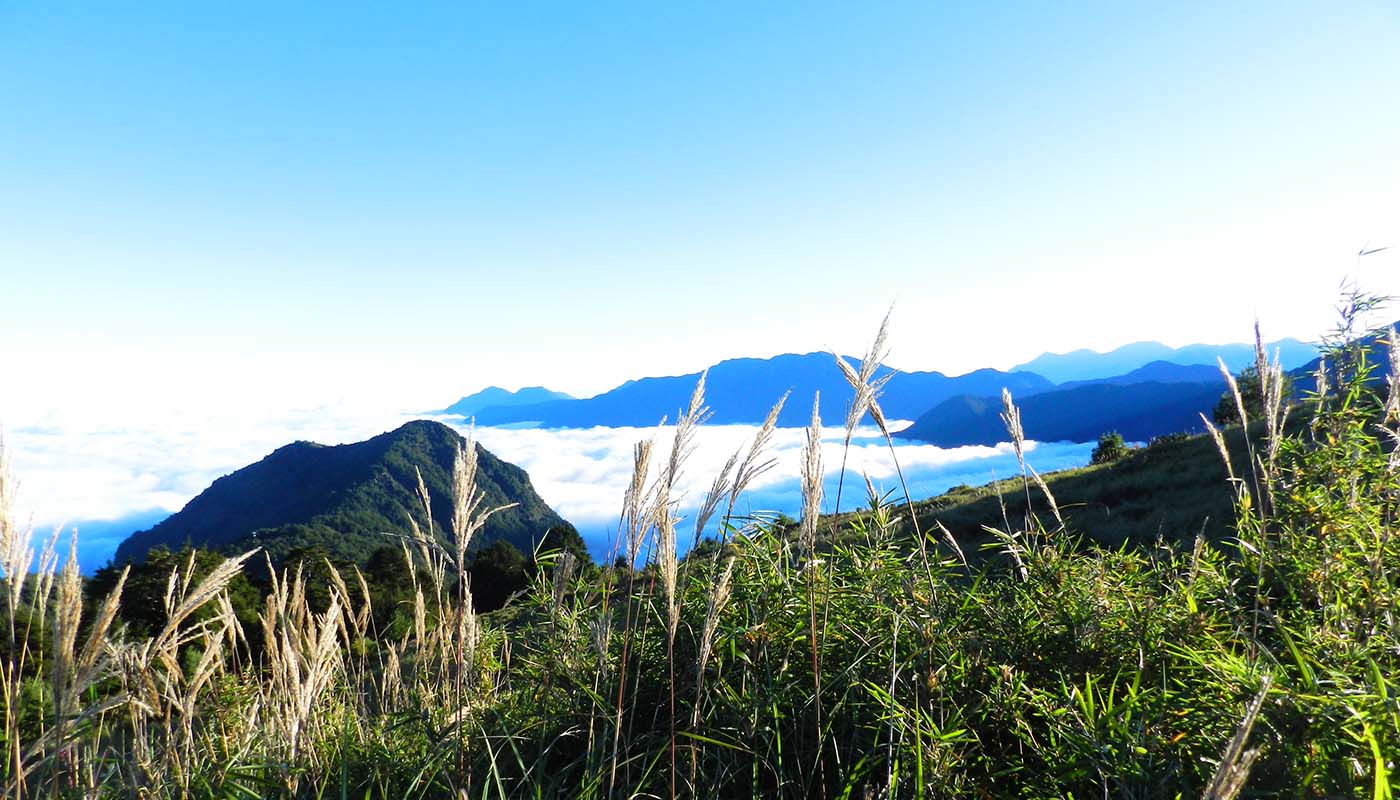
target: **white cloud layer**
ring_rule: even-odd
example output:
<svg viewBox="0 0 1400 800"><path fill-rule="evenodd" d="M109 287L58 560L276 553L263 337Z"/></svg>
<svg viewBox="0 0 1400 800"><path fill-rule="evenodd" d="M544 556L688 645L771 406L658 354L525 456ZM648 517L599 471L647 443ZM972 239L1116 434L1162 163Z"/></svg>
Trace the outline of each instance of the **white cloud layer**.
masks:
<svg viewBox="0 0 1400 800"><path fill-rule="evenodd" d="M62 419L39 419L7 430L4 441L19 485L17 517L45 535L56 525L80 528L80 560L86 570L106 562L122 538L177 510L217 478L256 461L285 443L303 439L329 444L358 441L400 425L411 416L330 406L257 417L184 413L156 418L132 416L85 423ZM609 555L623 494L630 476L634 443L655 436L660 460L669 450L673 427L560 430L483 428L476 431L478 441L498 456L527 470L537 491L560 514L576 524L600 559ZM961 483L978 484L1017 472L1010 446L946 448L897 442L895 448L912 495L924 498ZM739 510L745 513L768 511L796 516L800 507L799 462L805 431L779 428L770 444L774 467L753 483ZM692 512L731 453L750 446L756 425L701 426L681 479L682 512ZM900 491L890 450L873 429L860 429L846 457L847 478L841 505L849 509L864 503L864 473L880 491ZM1093 444L1031 444L1027 458L1041 472L1085 464ZM827 472L825 510L833 509L843 448L843 429L827 427L823 433L823 461ZM693 523L683 524L681 542L689 543ZM456 418L444 420L466 432Z"/></svg>
<svg viewBox="0 0 1400 800"><path fill-rule="evenodd" d="M623 495L631 474L633 444L654 435L662 454L669 452L674 427L660 428L597 428L582 430L561 430L483 428L476 431L476 438L491 451L527 470L539 494L582 532L597 557L610 556ZM917 498L929 497L961 483L976 485L1019 471L1010 445L947 448L896 441L895 450L911 494ZM806 433L801 429L778 429L769 447L775 466L752 484L740 508L744 513L779 512L797 517L801 504L799 466ZM729 456L742 448L746 452L758 427L746 425L701 426L695 440L695 449L681 474L682 512L693 512ZM873 428L859 429L846 458L846 479L841 504L847 510L865 503L864 475L868 476L878 491L902 492L889 447ZM1028 443L1027 460L1040 472L1086 464L1093 443ZM824 512L834 508L844 441L844 428L824 427L822 457L826 474ZM688 542L693 528L683 523L681 541Z"/></svg>

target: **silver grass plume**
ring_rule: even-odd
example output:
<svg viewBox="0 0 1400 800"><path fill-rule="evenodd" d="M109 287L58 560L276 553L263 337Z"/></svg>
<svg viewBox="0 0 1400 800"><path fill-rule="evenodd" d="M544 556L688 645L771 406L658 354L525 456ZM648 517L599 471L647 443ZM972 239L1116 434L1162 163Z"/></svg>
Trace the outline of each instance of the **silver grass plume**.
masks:
<svg viewBox="0 0 1400 800"><path fill-rule="evenodd" d="M861 362L860 370L856 370L842 356L832 353L844 377L852 387L855 393L847 412L845 424L847 442L852 437L855 429L866 412L870 410L878 425L884 421L883 412L878 410L877 398L884 386L894 375L893 370L878 379L874 375L888 355L887 340L888 326L893 309L891 308L882 321L874 341ZM882 431L885 426L881 424Z"/></svg>
<svg viewBox="0 0 1400 800"><path fill-rule="evenodd" d="M1010 390L1003 386L1002 393L1003 410L1000 416L1011 438L1015 454L1024 475L1028 475L1044 495L1058 524L1063 527L1064 521L1055 498L1043 478L1025 459L1025 440L1020 411L1014 403Z"/></svg>
<svg viewBox="0 0 1400 800"><path fill-rule="evenodd" d="M1247 429L1249 420L1244 401L1236 379L1224 362L1222 358L1217 357L1218 367L1228 387L1235 402L1241 426Z"/></svg>
<svg viewBox="0 0 1400 800"><path fill-rule="evenodd" d="M561 611L571 582L576 564L576 558L573 553L566 550L560 554L554 570L552 590L552 598L553 608L557 611Z"/></svg>
<svg viewBox="0 0 1400 800"><path fill-rule="evenodd" d="M699 724L706 668L711 655L720 617L730 597L732 586L732 578L737 556L730 554L726 561L718 579L710 594L697 659L697 676L696 697L692 713L691 725L696 728Z"/></svg>
<svg viewBox="0 0 1400 800"><path fill-rule="evenodd" d="M820 392L815 392L811 420L807 429L801 468L802 504L799 543L803 552L809 555L814 552L818 519L820 514L823 491L823 479L821 443Z"/></svg>
<svg viewBox="0 0 1400 800"><path fill-rule="evenodd" d="M1227 470L1229 479L1233 484L1237 479L1230 455L1222 432L1202 413L1201 418L1212 438Z"/></svg>
<svg viewBox="0 0 1400 800"><path fill-rule="evenodd" d="M451 522L453 538L456 549L456 567L460 573L464 568L466 551L472 536L476 529L473 524L477 505L481 502L482 496L477 494L476 479L478 456L474 442L474 429L468 435L465 446L459 444L454 455L452 478L452 505Z"/></svg>
<svg viewBox="0 0 1400 800"><path fill-rule="evenodd" d="M101 673L107 644L106 635L118 613L121 595L130 570L130 564L124 566L113 589L105 599L90 627L87 642L79 654L74 667L74 686L80 691L94 682Z"/></svg>
<svg viewBox="0 0 1400 800"><path fill-rule="evenodd" d="M739 459L739 451L735 451L726 462L716 476L705 496L697 515L694 529L693 542L697 545L701 539L705 527L707 523L717 509L719 504L731 490L730 476Z"/></svg>
<svg viewBox="0 0 1400 800"><path fill-rule="evenodd" d="M668 610L668 634L673 639L679 624L680 612L680 601L678 589L678 559L676 549L676 529L677 519L674 509L678 498L673 497L683 466L693 449L693 441L696 429L708 415L708 410L704 405L704 393L707 373L702 372L686 410L677 421L668 461L660 478L660 484L655 496L654 523L657 533L657 560Z"/></svg>
<svg viewBox="0 0 1400 800"><path fill-rule="evenodd" d="M1024 467L1024 436L1019 409L1015 406L1009 389L1003 387L1001 395L1003 408L1000 417L1012 440L1013 448L1019 463Z"/></svg>
<svg viewBox="0 0 1400 800"><path fill-rule="evenodd" d="M511 503L484 509L485 492L478 488L479 450L474 440L474 429L471 429L464 443L459 443L455 453L452 478L452 511L451 522L456 557L455 566L459 574L465 571L466 552L472 539L484 526L491 516L514 507L519 503Z"/></svg>
<svg viewBox="0 0 1400 800"><path fill-rule="evenodd" d="M1376 426L1377 431L1389 441L1391 449L1387 459L1387 468L1393 474L1400 469L1400 341L1397 337L1396 329L1393 325L1387 331L1386 341L1388 373L1386 377L1387 393L1382 419Z"/></svg>
<svg viewBox="0 0 1400 800"><path fill-rule="evenodd" d="M76 533L70 541L69 555L58 580L54 625L55 652L54 657L55 684L59 687L68 688L75 669L75 649L78 630L81 621L82 599L82 583L76 559ZM68 696L69 692L63 692L55 700L60 717L69 717L76 704L74 698Z"/></svg>
<svg viewBox="0 0 1400 800"><path fill-rule="evenodd" d="M1265 348L1257 319L1254 326L1255 340L1255 367L1260 383L1260 397L1265 425L1266 447L1266 486L1271 494L1278 452L1283 439L1283 429L1288 414L1283 395L1284 376L1278 352L1271 363Z"/></svg>
<svg viewBox="0 0 1400 800"><path fill-rule="evenodd" d="M58 540L61 534L61 529L56 527L47 540L40 553L36 572L37 580L34 592L37 599L38 616L40 627L47 619L48 605L57 571L58 559ZM16 583L21 588L25 582L22 576ZM27 559L24 565L27 571L29 561ZM32 559L32 550L28 557Z"/></svg>
<svg viewBox="0 0 1400 800"><path fill-rule="evenodd" d="M649 524L650 493L647 488L647 481L654 444L654 439L647 439L639 442L634 446L632 478L624 497L624 523L626 527L626 547L629 566L634 565L640 553L645 533Z"/></svg>
<svg viewBox="0 0 1400 800"><path fill-rule="evenodd" d="M731 486L725 516L730 519L738 499L747 489L754 480L774 467L776 463L775 459L766 454L772 439L780 413L790 395L790 391L785 393L770 410L751 443L749 450L740 463Z"/></svg>
<svg viewBox="0 0 1400 800"><path fill-rule="evenodd" d="M1400 423L1400 339L1397 335L1396 328L1392 326L1388 329L1386 338L1389 373L1387 377L1387 399L1385 405L1385 424L1391 424Z"/></svg>
<svg viewBox="0 0 1400 800"><path fill-rule="evenodd" d="M0 437L0 571L5 579L9 605L8 610L12 615L18 607L22 591L35 556L26 531L22 532L11 516L15 487L11 476L3 437Z"/></svg>

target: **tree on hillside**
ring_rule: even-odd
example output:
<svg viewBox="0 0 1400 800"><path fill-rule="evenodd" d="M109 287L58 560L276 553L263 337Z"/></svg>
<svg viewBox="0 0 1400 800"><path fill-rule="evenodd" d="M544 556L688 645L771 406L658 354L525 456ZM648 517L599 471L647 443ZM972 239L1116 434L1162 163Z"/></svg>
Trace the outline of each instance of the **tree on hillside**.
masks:
<svg viewBox="0 0 1400 800"><path fill-rule="evenodd" d="M118 608L118 617L127 627L129 635L136 637L150 637L159 632L167 624L166 598L172 572L179 570L182 575L192 569L189 585L192 589L226 559L223 554L187 547L175 552L162 544L147 551L144 561L131 563ZM260 592L245 572L241 573L229 582L227 590L234 611L256 649L262 636L258 613L261 606ZM100 605L114 589L124 566L113 563L99 569L85 583L84 590L86 606L85 616L90 619ZM201 619L213 613L213 609L207 608L194 618Z"/></svg>
<svg viewBox="0 0 1400 800"><path fill-rule="evenodd" d="M1263 404L1261 385L1257 369L1252 366L1242 370L1236 378L1237 383L1246 413L1250 418L1256 419L1262 416ZM1227 389L1221 396L1212 413L1213 421L1219 425L1239 424L1241 421L1234 394ZM1293 380L1285 373L1282 377L1282 395L1286 403L1293 393Z"/></svg>
<svg viewBox="0 0 1400 800"><path fill-rule="evenodd" d="M513 594L526 588L529 578L527 571L529 563L519 549L504 539L500 539L477 553L469 566L468 572L474 607L480 614L501 608Z"/></svg>
<svg viewBox="0 0 1400 800"><path fill-rule="evenodd" d="M1091 455L1091 464L1105 464L1122 458L1127 455L1130 451L1121 434L1116 431L1111 431L1101 435L1096 446Z"/></svg>

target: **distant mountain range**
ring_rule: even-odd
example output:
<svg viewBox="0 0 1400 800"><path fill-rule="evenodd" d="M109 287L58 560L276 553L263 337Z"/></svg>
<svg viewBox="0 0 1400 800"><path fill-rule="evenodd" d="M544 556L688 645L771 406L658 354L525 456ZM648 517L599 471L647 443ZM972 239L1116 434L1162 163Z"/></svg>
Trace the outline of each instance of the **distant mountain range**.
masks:
<svg viewBox="0 0 1400 800"><path fill-rule="evenodd" d="M540 387L526 387L514 392L493 386L470 395L466 396L444 409L443 413L472 417L484 409L538 404L554 401L566 401L575 399L570 395Z"/></svg>
<svg viewBox="0 0 1400 800"><path fill-rule="evenodd" d="M336 557L362 561L383 545L398 545L388 534L408 534L411 514L421 507L416 495L418 469L431 495L433 523L439 531L450 529L451 473L456 450L464 438L447 426L433 421L415 421L360 443L328 446L303 441L283 446L258 462L218 479L178 512L149 529L131 535L116 550L117 563L142 559L149 549L162 544L175 550L186 544L231 552L262 546L276 562L295 549L319 545ZM536 494L525 471L498 458L478 445L478 487L484 494L484 508L516 502L515 507L492 516L473 541L474 549L503 538L527 553L550 528L564 521Z"/></svg>
<svg viewBox="0 0 1400 800"><path fill-rule="evenodd" d="M708 369L705 401L712 410L712 424L755 424L761 422L779 397L791 390L793 399L784 408L778 424L797 428L809 422L813 392L821 392L821 418L835 424L843 420L852 391L829 353L786 354L767 359L742 358L723 361ZM473 415L480 426L535 423L543 427L653 426L664 418L674 420L687 404L701 373L634 380L588 399L561 399L541 403L478 408ZM962 394L997 394L1004 386L1026 397L1054 386L1039 375L985 369L952 378L938 372L897 372L885 387L880 401L887 418L911 419L944 399ZM886 375L892 371L882 367L877 374Z"/></svg>
<svg viewBox="0 0 1400 800"><path fill-rule="evenodd" d="M1082 349L1062 354L1046 353L1028 362L1013 367L1011 371L1026 371L1038 374L1057 384L1075 381L1089 381L1129 373L1152 362L1167 362L1182 365L1200 365L1215 366L1217 358L1221 358L1232 372L1238 372L1255 361L1254 344L1236 344L1214 345L1196 344L1175 348L1156 342L1139 342L1126 345L1105 353ZM1265 345L1271 357L1276 349L1285 370L1300 366L1317 357L1317 347L1291 338L1287 338Z"/></svg>
<svg viewBox="0 0 1400 800"><path fill-rule="evenodd" d="M956 444L993 444L1007 439L998 417L1001 389L1008 388L1022 407L1027 435L1038 440L1088 441L1113 428L1132 440L1200 427L1199 413L1211 411L1223 387L1217 358L1235 373L1254 362L1252 344L1201 345L1173 348L1154 342L1139 342L1104 353L1082 350L1064 354L1048 353L1006 372L986 368L955 377L936 372L894 372L879 400L887 418L917 420L900 435L948 446ZM701 373L632 380L596 396L579 400L536 387L513 393L494 388L466 397L443 411L473 417L480 426L533 425L549 428L652 426L664 418L674 420L687 403ZM804 426L809 421L811 396L820 391L822 419L839 425L853 393L827 352L725 360L709 367L705 397L715 424L758 424L784 391L793 394L778 420L782 427ZM1286 369L1294 369L1316 358L1317 348L1292 338L1266 345L1271 353L1277 351ZM876 376L889 376L891 370L881 367Z"/></svg>
<svg viewBox="0 0 1400 800"><path fill-rule="evenodd" d="M1058 385L1054 391L1063 391L1087 385L1106 384L1122 386L1143 383L1208 383L1223 384L1223 378L1217 365L1185 365L1162 361L1155 361L1124 374L1088 380L1071 381Z"/></svg>
<svg viewBox="0 0 1400 800"><path fill-rule="evenodd" d="M1125 384L1098 382L1017 399L1026 438L1039 441L1093 441L1106 431L1119 431L1127 441L1147 441L1156 436L1178 432L1200 433L1203 428L1200 413L1209 415L1225 388L1223 379L1213 383L1167 383L1153 382ZM1004 442L1009 438L1001 417L1001 398L962 396L942 402L896 435L945 447Z"/></svg>

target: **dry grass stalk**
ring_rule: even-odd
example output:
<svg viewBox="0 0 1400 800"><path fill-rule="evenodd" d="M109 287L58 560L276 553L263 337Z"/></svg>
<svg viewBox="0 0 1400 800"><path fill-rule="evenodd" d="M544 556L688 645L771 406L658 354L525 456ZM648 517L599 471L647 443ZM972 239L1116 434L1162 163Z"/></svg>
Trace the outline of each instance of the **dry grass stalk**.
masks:
<svg viewBox="0 0 1400 800"><path fill-rule="evenodd" d="M1246 429L1248 428L1249 418L1243 398L1237 381L1221 357L1217 357L1217 364L1235 403L1241 426Z"/></svg>
<svg viewBox="0 0 1400 800"><path fill-rule="evenodd" d="M1053 494L1041 476L1025 459L1025 438L1019 408L1015 405L1010 391L1003 386L1002 393L1003 410L1000 416L1011 437L1013 448L1023 475L1023 482L1028 478L1040 489L1047 501L1060 529L1064 528L1064 521Z"/></svg>
<svg viewBox="0 0 1400 800"><path fill-rule="evenodd" d="M1014 451L1019 463L1024 467L1024 435L1019 408L1014 403L1009 389L1003 387L1001 395L1003 410L999 415L1010 436Z"/></svg>
<svg viewBox="0 0 1400 800"><path fill-rule="evenodd" d="M860 370L856 370L842 357L832 353L844 377L854 390L855 394L847 412L845 423L847 444L865 413L871 410L879 393L894 374L892 371L877 379L875 375L879 367L888 356L887 339L889 323L893 309L891 308L884 317L870 348L861 362Z"/></svg>
<svg viewBox="0 0 1400 800"><path fill-rule="evenodd" d="M265 638L267 679L261 686L262 724L277 734L273 740L288 765L303 759L317 765L318 750L305 746L310 740L308 729L323 719L320 704L333 680L341 672L343 653L338 645L343 617L341 607L345 600L336 588L332 588L329 606L324 613L316 614L307 605L303 575L299 565L293 576L272 574L272 590L267 599L262 617ZM296 791L296 773L286 775L289 790Z"/></svg>
<svg viewBox="0 0 1400 800"><path fill-rule="evenodd" d="M969 562L954 536L941 521L935 520L934 523L950 547L960 560L964 567L969 566Z"/></svg>
<svg viewBox="0 0 1400 800"><path fill-rule="evenodd" d="M640 553L643 541L649 522L650 494L647 488L647 481L654 444L654 439L648 439L637 443L634 447L633 469L631 481L624 497L624 522L626 526L626 552L629 565L634 565Z"/></svg>
<svg viewBox="0 0 1400 800"><path fill-rule="evenodd" d="M373 609L372 596L366 579L358 566L354 566L354 570L362 600L361 606L356 615L354 621L355 628L360 636L365 636L373 619Z"/></svg>
<svg viewBox="0 0 1400 800"><path fill-rule="evenodd" d="M1236 476L1226 442L1222 433L1212 422L1209 418L1202 414L1201 419L1215 444L1228 473L1229 480L1233 483L1238 480Z"/></svg>
<svg viewBox="0 0 1400 800"><path fill-rule="evenodd" d="M564 601L572 579L577 557L571 552L565 551L560 553L554 569L551 597L554 609L558 613L563 607Z"/></svg>
<svg viewBox="0 0 1400 800"><path fill-rule="evenodd" d="M832 531L835 532L835 520L839 514L846 469L846 461L855 427L865 411L869 412L886 442L904 497L905 504L925 575L932 591L934 582L925 539L903 471L887 420L877 399L884 387L895 374L892 370L877 379L875 375L888 354L886 343L889 323L892 307L882 321L874 341L858 372L840 358L836 359L843 375L856 393L847 416L842 461L838 479L837 494L832 514Z"/></svg>
<svg viewBox="0 0 1400 800"><path fill-rule="evenodd" d="M1320 357L1318 363L1318 365L1314 373L1316 398L1320 407L1325 402L1329 392L1328 365L1325 357Z"/></svg>
<svg viewBox="0 0 1400 800"><path fill-rule="evenodd" d="M1245 714L1224 753L1217 769L1202 796L1204 800L1233 800L1245 786L1254 762L1262 750L1258 747L1245 750L1252 729L1272 684L1272 675L1264 675L1260 689L1248 706Z"/></svg>
<svg viewBox="0 0 1400 800"><path fill-rule="evenodd" d="M731 554L727 558L713 589L710 594L697 657L697 676L696 697L692 712L691 728L698 727L701 710L706 668L711 655L720 617L731 593L732 587L731 583L737 556Z"/></svg>
<svg viewBox="0 0 1400 800"><path fill-rule="evenodd" d="M831 352L843 376L855 393L847 410L842 463L838 476L837 492L833 510L833 533L836 517L840 512L847 458L855 429L867 411L872 410L879 392L894 375L892 371L878 379L874 378L879 366L888 354L886 343L889 319L893 311L892 307L883 319L870 349L862 361L859 370L855 369L843 357ZM876 418L893 449L882 411L876 413ZM919 538L922 553L922 537ZM917 529L917 518L913 522Z"/></svg>
<svg viewBox="0 0 1400 800"><path fill-rule="evenodd" d="M687 408L677 421L668 460L659 479L659 484L654 494L653 521L657 534L657 562L667 607L668 635L674 639L680 616L680 599L678 591L678 559L676 549L676 525L678 520L675 511L679 499L675 494L684 464L693 450L693 442L696 430L710 414L704 404L706 373L702 373L692 394Z"/></svg>
<svg viewBox="0 0 1400 800"><path fill-rule="evenodd" d="M81 622L82 598L82 585L76 559L76 536L70 542L69 555L58 580L54 620L53 680L57 712L60 720L71 715L75 701L68 690L72 681L76 658L75 648L78 629Z"/></svg>
<svg viewBox="0 0 1400 800"><path fill-rule="evenodd" d="M1289 412L1283 395L1284 373L1278 353L1271 362L1265 349L1259 325L1256 319L1255 328L1255 367L1259 380L1261 411L1264 422L1265 450L1261 463L1264 480L1263 490L1269 509L1273 504L1273 490L1277 480L1277 459L1283 439L1283 430Z"/></svg>
<svg viewBox="0 0 1400 800"><path fill-rule="evenodd" d="M652 509L652 525L656 528L657 568L661 579L667 619L667 660L671 678L670 715L671 725L670 748L671 774L671 796L675 797L676 747L675 720L674 642L679 623L682 599L678 585L678 558L676 550L676 525L678 521L675 510L680 500L675 494L683 466L692 451L696 428L708 417L708 410L704 405L704 393L707 373L702 372L685 411L677 421L668 460L659 478Z"/></svg>
<svg viewBox="0 0 1400 800"><path fill-rule="evenodd" d="M801 481L802 503L799 541L800 551L809 557L815 552L816 531L821 511L824 473L822 467L820 403L820 392L814 394L811 420L807 429L801 464Z"/></svg>
<svg viewBox="0 0 1400 800"><path fill-rule="evenodd" d="M79 691L93 684L106 670L107 636L119 610L121 595L131 568L127 565L122 570L113 589L103 601L90 627L87 640L74 665L74 684Z"/></svg>
<svg viewBox="0 0 1400 800"><path fill-rule="evenodd" d="M672 513L670 505L657 507L656 529L657 533L657 563L666 605L668 637L674 638L679 621L679 602L677 582L678 568L675 534L676 516Z"/></svg>
<svg viewBox="0 0 1400 800"><path fill-rule="evenodd" d="M1388 371L1387 378L1387 391L1383 419L1377 426L1380 433L1389 440L1391 449L1387 459L1387 467L1392 474L1400 470L1400 339L1394 326L1388 329L1386 338Z"/></svg>
<svg viewBox="0 0 1400 800"><path fill-rule="evenodd" d="M48 619L48 606L52 593L53 586L58 573L58 541L62 531L57 526L46 541L39 555L37 568L34 573L35 579L34 597L38 613L38 628L42 628ZM21 578L21 586L25 579Z"/></svg>
<svg viewBox="0 0 1400 800"><path fill-rule="evenodd" d="M193 560L171 572L165 599L167 622L155 636L143 642L108 646L112 664L123 688L117 697L125 707L133 738L133 758L139 780L172 783L187 791L191 766L202 757L196 751L195 727L202 696L231 659L224 647L243 636L226 594L228 584L241 572L244 564L256 551L226 559L195 585ZM202 657L187 675L179 656L186 645L197 645ZM196 622L196 615L211 603L217 611L210 618ZM152 738L152 722L157 723L157 735ZM98 619L106 616L105 606Z"/></svg>
<svg viewBox="0 0 1400 800"><path fill-rule="evenodd" d="M718 473L705 495L697 514L693 537L692 549L699 543L706 525L717 509L719 504L730 491L731 486L730 475L738 463L740 451L736 451L729 458Z"/></svg>
<svg viewBox="0 0 1400 800"><path fill-rule="evenodd" d="M479 450L474 441L474 432L470 432L464 444L459 444L454 459L452 487L452 505L451 526L456 558L454 564L459 574L464 574L466 567L466 554L473 538L494 514L515 507L519 503L510 503L489 508L482 508L486 493L478 488L477 480L479 463Z"/></svg>
<svg viewBox="0 0 1400 800"><path fill-rule="evenodd" d="M738 496L742 494L756 478L768 471L776 464L776 460L765 455L775 430L780 413L791 393L786 391L770 410L755 436L746 455L740 463L730 494L729 510L731 511Z"/></svg>
<svg viewBox="0 0 1400 800"><path fill-rule="evenodd" d="M13 626L13 617L18 606L35 554L29 540L28 531L24 531L13 521L11 513L15 488L11 477L3 438L0 436L0 572L6 584L7 606Z"/></svg>
<svg viewBox="0 0 1400 800"><path fill-rule="evenodd" d="M1237 381L1222 359L1217 356L1217 364L1226 382L1238 413L1249 465L1255 480L1255 495L1260 494L1265 488L1258 485L1259 474L1258 465L1261 463L1256 455L1253 445L1248 435L1249 423L1249 417L1246 410L1246 405ZM1265 376L1259 375L1261 383L1265 380ZM1218 445L1223 447L1223 437Z"/></svg>

